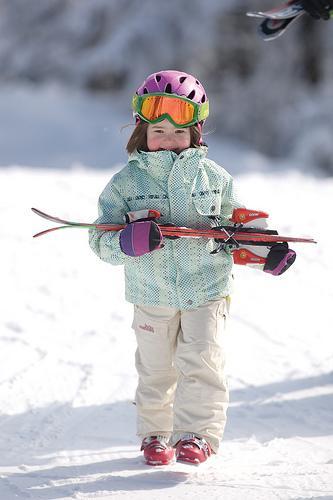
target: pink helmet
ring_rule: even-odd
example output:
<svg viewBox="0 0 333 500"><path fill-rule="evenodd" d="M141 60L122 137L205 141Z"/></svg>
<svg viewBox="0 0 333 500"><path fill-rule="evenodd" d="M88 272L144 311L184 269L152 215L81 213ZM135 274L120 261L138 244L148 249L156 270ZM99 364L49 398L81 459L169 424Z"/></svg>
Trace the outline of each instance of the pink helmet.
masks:
<svg viewBox="0 0 333 500"><path fill-rule="evenodd" d="M172 70L166 70L158 72L149 75L136 91L136 95L141 95L153 93L167 93L185 97L200 105L204 103L208 100L205 90L201 83L193 76L183 72Z"/></svg>

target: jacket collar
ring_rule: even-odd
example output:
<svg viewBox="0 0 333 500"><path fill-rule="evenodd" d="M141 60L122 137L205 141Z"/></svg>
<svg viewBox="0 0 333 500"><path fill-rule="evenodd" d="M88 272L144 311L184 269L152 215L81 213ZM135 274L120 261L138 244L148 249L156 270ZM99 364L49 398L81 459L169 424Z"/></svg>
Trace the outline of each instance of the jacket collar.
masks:
<svg viewBox="0 0 333 500"><path fill-rule="evenodd" d="M199 163L202 158L206 157L208 149L205 145L199 148L189 148L183 151L178 156L175 152L166 150L153 152L137 151L133 152L129 157L128 164L135 162L138 167L146 171L156 178L167 178L176 162L186 170L196 170L190 173L196 174L199 167ZM195 161L188 162L190 159Z"/></svg>

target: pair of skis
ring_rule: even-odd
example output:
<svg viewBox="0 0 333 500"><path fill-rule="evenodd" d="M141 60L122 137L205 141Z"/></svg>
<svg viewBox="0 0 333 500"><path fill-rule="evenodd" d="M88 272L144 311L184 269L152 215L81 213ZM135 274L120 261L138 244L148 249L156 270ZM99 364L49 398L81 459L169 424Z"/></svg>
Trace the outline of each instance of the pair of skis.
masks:
<svg viewBox="0 0 333 500"><path fill-rule="evenodd" d="M219 226L208 229L198 229L169 225L159 224L163 236L167 238L202 238L213 239L220 245L212 252L215 253L228 248L232 253L234 262L241 265L252 264L265 264L265 256L256 254L246 247L251 246L269 248L278 243L317 243L311 238L304 238L279 235L276 230L264 229L247 225L253 221L268 218L268 213L240 208L234 210L230 220L231 224L227 226ZM40 217L62 225L44 230L34 235L34 238L47 234L60 229L71 228L83 228L88 229L92 228L101 231L121 231L125 226L125 224L104 224L73 222L47 214L35 208L30 209ZM156 211L150 211L149 218L154 219L160 218L160 213Z"/></svg>
<svg viewBox="0 0 333 500"><path fill-rule="evenodd" d="M282 35L288 27L305 13L301 0L290 0L285 3L277 7L267 11L255 11L247 12L247 16L261 19L261 23L258 27L259 36L266 41L273 40ZM330 12L330 17L333 17L333 9Z"/></svg>

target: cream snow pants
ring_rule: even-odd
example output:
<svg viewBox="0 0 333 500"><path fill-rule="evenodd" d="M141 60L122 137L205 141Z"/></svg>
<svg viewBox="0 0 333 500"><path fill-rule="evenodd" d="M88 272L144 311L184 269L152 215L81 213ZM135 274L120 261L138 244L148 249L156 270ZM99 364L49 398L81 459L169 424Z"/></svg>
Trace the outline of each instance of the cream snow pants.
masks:
<svg viewBox="0 0 333 500"><path fill-rule="evenodd" d="M151 307L135 305L133 326L137 339L136 364L139 380L135 399L137 411L137 435L142 438L150 435L166 435L174 445L184 433L195 433L205 438L216 454L224 431L228 401L228 389L224 371L224 336L226 319L228 311L229 298L221 298L207 303L195 309L183 310L166 307Z"/></svg>

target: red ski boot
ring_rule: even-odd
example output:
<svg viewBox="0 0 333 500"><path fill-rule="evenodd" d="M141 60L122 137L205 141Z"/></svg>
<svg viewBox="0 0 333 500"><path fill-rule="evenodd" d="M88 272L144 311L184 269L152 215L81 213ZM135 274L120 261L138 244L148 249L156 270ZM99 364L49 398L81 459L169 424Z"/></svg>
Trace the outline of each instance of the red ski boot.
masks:
<svg viewBox="0 0 333 500"><path fill-rule="evenodd" d="M154 435L156 436L149 436L143 439L141 449L144 453L144 457L145 461L148 465L168 465L173 461L174 457L174 450L168 443L168 439L164 436Z"/></svg>
<svg viewBox="0 0 333 500"><path fill-rule="evenodd" d="M212 453L212 449L205 439L199 437L194 434L186 434L178 442L176 446L176 458L177 462L181 462L189 464L198 465L201 463L206 461Z"/></svg>

